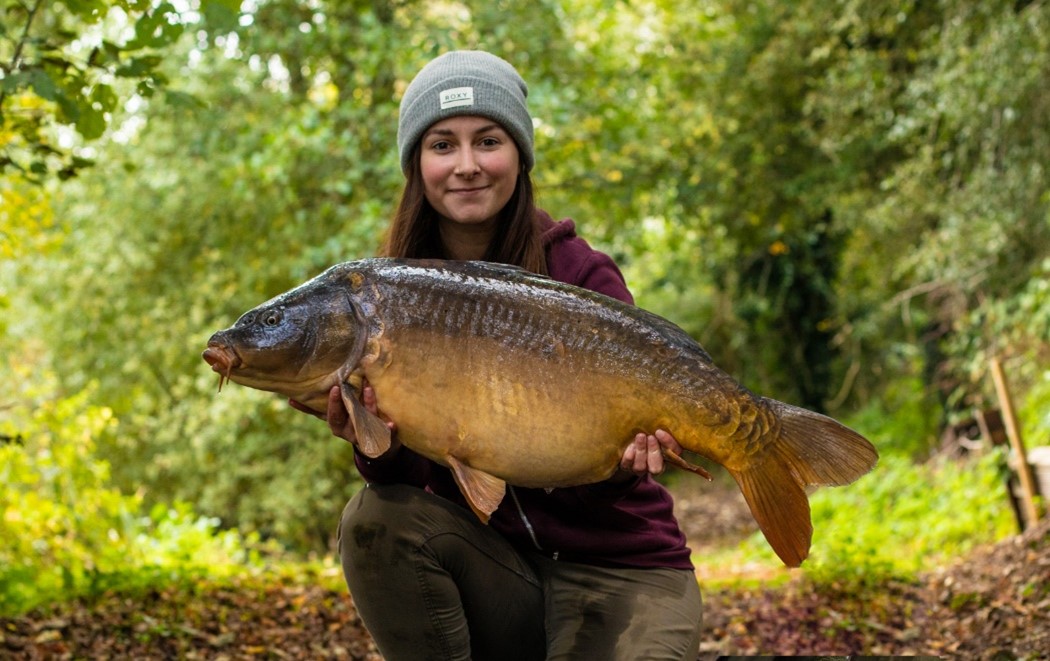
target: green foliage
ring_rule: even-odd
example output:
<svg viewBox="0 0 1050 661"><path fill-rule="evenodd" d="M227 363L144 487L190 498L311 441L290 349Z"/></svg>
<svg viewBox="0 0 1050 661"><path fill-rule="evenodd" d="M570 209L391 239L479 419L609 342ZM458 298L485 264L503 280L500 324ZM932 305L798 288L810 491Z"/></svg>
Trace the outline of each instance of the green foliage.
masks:
<svg viewBox="0 0 1050 661"><path fill-rule="evenodd" d="M897 294L884 307L884 322L870 330L882 331L897 315L915 344L926 343L932 382L943 392L951 411L988 404L987 358L1016 350L1032 362L1045 348L1046 334L1031 326L1020 345L1004 346L1005 337L993 323L998 308L1015 308L1050 250L1050 225L1047 221L1050 184L1044 162L1050 140L1044 121L1050 90L1050 43L1046 37L1050 14L1045 6L998 2L988 3L944 2L921 5L924 17L906 50L908 77L901 77L892 107L893 116L884 135L895 157L878 187L858 196L858 230L851 242L850 271L868 274L874 265ZM873 335L856 341L885 344Z"/></svg>
<svg viewBox="0 0 1050 661"><path fill-rule="evenodd" d="M606 51L608 70L619 67L614 89L645 126L631 166L619 170L635 199L655 199L660 206L642 210L606 194L612 224L629 241L643 234L646 213L698 239L666 257L674 279L688 286L713 280L722 335L712 334L703 322L688 329L712 337L706 345L716 359L753 388L814 407L821 400L831 410L871 399L897 376L883 365L925 362L925 377L952 411L981 404L982 378L966 368L1002 349L997 332L985 324L998 304L1010 307L1050 252L1049 179L1045 164L1050 142L1044 117L1050 88L1049 11L1042 4L973 3L735 2L709 3L660 2L647 7L644 35L663 48L639 47L618 57ZM1047 346L1038 326L1028 326L1019 348L1031 362ZM612 161L595 153L591 170Z"/></svg>
<svg viewBox="0 0 1050 661"><path fill-rule="evenodd" d="M978 406L995 407L999 405L988 371L988 357L998 357L1001 361L1013 396L1021 401L1029 388L1033 389L1031 395L1037 397L1045 382L1050 347L1046 341L1050 336L1050 257L1031 267L1031 277L1009 296L989 301L955 321L957 330L946 344L951 361L965 385L955 397ZM1050 425L1038 409L1029 408L1025 419L1041 428L1032 431L1046 439L1050 437Z"/></svg>
<svg viewBox="0 0 1050 661"><path fill-rule="evenodd" d="M32 181L43 181L48 173L67 179L92 162L89 153L74 149L69 132L62 134L61 127L71 128L84 142L100 139L123 96L151 97L169 83L159 69L162 50L179 37L185 25L172 3L153 3L140 0L97 0L70 2L17 1L4 0L0 5L5 27L0 37L0 173L13 169Z"/></svg>
<svg viewBox="0 0 1050 661"><path fill-rule="evenodd" d="M109 485L109 466L94 455L97 439L117 433L118 424L110 409L89 404L94 394L90 389L70 397L52 398L53 381L14 363L3 397L6 416L0 421L0 605L0 614L15 614L44 603L98 593L114 587L129 587L206 572L218 575L238 570L250 557L237 531L217 532L218 521L195 515L188 505L158 506L143 514L141 494L127 495ZM10 383L24 384L21 392L11 392Z"/></svg>
<svg viewBox="0 0 1050 661"><path fill-rule="evenodd" d="M877 474L835 494L820 491L812 499L814 528L822 532L815 548L813 574L819 580L852 580L858 582L877 582L880 574L909 575L964 555L978 545L996 541L1009 534L1016 525L1007 505L1004 458L995 452L971 461L944 460L918 466L906 458L884 457ZM868 516L858 517L857 512L865 512Z"/></svg>
<svg viewBox="0 0 1050 661"><path fill-rule="evenodd" d="M808 577L817 582L874 586L890 577L907 578L961 556L979 545L994 542L1009 534L1016 525L1009 508L1005 486L1005 459L1000 453L992 452L968 461L937 460L916 465L910 458L892 454L883 456L873 473L846 487L820 490L810 496L814 534L811 554L803 566ZM754 562L776 566L778 562L759 533L746 540L732 555L735 563ZM700 562L726 563L731 561L724 557Z"/></svg>
<svg viewBox="0 0 1050 661"><path fill-rule="evenodd" d="M16 264L31 254L45 254L60 245L62 234L57 231L56 224L49 201L42 191L17 177L0 178L0 352L6 348L4 340L10 332L8 318L16 296L12 290L14 280L9 273L17 270ZM24 319L26 315L15 315L15 320Z"/></svg>
<svg viewBox="0 0 1050 661"><path fill-rule="evenodd" d="M1022 428L1022 435L1028 447L1045 446L1050 445L1050 369L1046 369L1033 384L1018 411L1019 418L1024 421ZM1043 496L1050 497L1050 493Z"/></svg>
<svg viewBox="0 0 1050 661"><path fill-rule="evenodd" d="M301 88L213 51L195 62L201 77L187 88L203 104L189 107L146 106L151 121L130 139L136 148L128 153L125 143L113 143L99 167L61 189L58 202L76 240L74 253L59 255L44 268L27 269L21 276L60 322L47 330L47 341L60 357L64 387L75 390L97 381L99 400L112 407L135 434L100 444L100 452L112 463L116 483L128 489L147 483L147 503L187 498L224 522L276 536L296 548L326 549L333 537L339 510L358 483L349 447L331 436L324 424L293 411L285 402L233 387L216 397L215 377L199 357L211 333L233 323L241 312L321 271L332 263L375 253L388 210L400 176L392 152L381 157L365 142L385 136L383 144L394 144L396 106L387 98L372 103L337 103L341 94L352 100L375 79L390 75L382 58L370 72L356 58L345 65L354 69ZM368 118L388 115L384 129L375 129ZM60 283L49 282L51 270L67 274ZM184 54L198 45L186 40L178 46Z"/></svg>
<svg viewBox="0 0 1050 661"><path fill-rule="evenodd" d="M902 374L897 381L887 386L879 399L871 401L861 409L844 420L851 428L862 430L883 455L905 456L917 461L925 459L930 451L935 448L943 421L930 412L938 410L938 405L918 376L906 376Z"/></svg>

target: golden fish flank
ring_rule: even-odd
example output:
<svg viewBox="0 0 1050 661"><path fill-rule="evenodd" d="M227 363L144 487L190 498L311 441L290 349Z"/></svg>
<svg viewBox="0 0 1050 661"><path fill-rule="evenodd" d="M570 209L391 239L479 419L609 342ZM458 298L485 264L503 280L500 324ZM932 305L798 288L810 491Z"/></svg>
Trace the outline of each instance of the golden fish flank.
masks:
<svg viewBox="0 0 1050 661"><path fill-rule="evenodd" d="M516 417L526 405L526 399L528 395L528 391L523 384L494 374L489 376L489 387L495 397L488 404L495 409L494 414L498 416Z"/></svg>
<svg viewBox="0 0 1050 661"><path fill-rule="evenodd" d="M720 464L734 477L769 543L786 564L797 567L808 554L812 534L806 486L848 484L872 469L878 453L865 438L828 417L753 394L715 366L703 348L674 324L636 307L514 268L479 262L371 259L337 265L304 284L244 314L234 326L213 335L203 356L221 376L250 387L273 391L323 410L331 386L340 384L363 454L376 457L390 447L389 428L361 405L357 392L364 377L372 384L383 412L398 424L399 438L409 448L450 468L471 507L484 522L503 498L506 483L528 487L559 487L606 480L636 432L667 428L683 446ZM262 323L275 308L281 311L279 324ZM679 457L667 456L670 461L702 473Z"/></svg>

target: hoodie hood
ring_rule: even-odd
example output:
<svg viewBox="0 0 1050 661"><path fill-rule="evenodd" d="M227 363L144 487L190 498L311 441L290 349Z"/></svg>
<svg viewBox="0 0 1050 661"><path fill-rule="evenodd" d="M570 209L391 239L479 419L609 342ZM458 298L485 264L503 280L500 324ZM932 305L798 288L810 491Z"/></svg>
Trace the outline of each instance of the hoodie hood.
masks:
<svg viewBox="0 0 1050 661"><path fill-rule="evenodd" d="M575 226L574 222L570 219L565 219L561 221L555 222L547 212L537 209L537 216L541 229L541 240L544 247L548 249L555 244L563 241L570 240L576 237Z"/></svg>

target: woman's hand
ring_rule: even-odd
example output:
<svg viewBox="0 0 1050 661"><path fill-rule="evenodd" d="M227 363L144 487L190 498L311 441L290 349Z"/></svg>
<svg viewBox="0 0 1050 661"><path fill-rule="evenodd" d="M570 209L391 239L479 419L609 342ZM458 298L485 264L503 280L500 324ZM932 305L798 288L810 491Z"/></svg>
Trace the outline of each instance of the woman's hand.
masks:
<svg viewBox="0 0 1050 661"><path fill-rule="evenodd" d="M289 404L295 409L311 415L327 422L332 434L357 446L357 438L354 427L349 414L342 400L341 390L338 385L332 387L329 393L327 411L322 413L304 405L297 401L289 399ZM382 417L378 409L377 399L373 388L365 382L362 389L361 400L366 410L371 414ZM386 425L391 431L391 446L389 452L393 452L400 448L401 444L396 433L396 424L386 419Z"/></svg>
<svg viewBox="0 0 1050 661"><path fill-rule="evenodd" d="M660 475L665 469L665 460L663 454L665 448L679 456L683 453L683 448L671 434L665 430L659 429L653 434L638 433L633 442L627 446L621 459L620 469L639 477L643 477L647 474Z"/></svg>

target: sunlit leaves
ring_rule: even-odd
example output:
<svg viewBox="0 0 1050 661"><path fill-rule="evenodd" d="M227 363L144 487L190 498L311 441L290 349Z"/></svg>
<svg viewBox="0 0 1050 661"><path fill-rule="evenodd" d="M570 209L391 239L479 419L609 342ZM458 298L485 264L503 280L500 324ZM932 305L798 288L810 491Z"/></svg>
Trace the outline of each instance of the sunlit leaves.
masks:
<svg viewBox="0 0 1050 661"><path fill-rule="evenodd" d="M96 457L95 448L100 437L113 434L118 424L110 409L88 403L93 393L85 391L64 399L55 395L55 381L30 357L6 355L11 377L0 391L6 414L0 421L0 558L0 614L17 613L45 603L103 591L109 587L153 581L160 570L173 577L203 570L220 573L249 559L236 533L214 534L218 522L196 516L184 505L143 510L141 492L127 495L110 485L108 465Z"/></svg>
<svg viewBox="0 0 1050 661"><path fill-rule="evenodd" d="M0 180L0 260L14 260L27 257L32 254L45 254L61 241L62 233L57 231L54 215L48 198L44 192L14 177Z"/></svg>
<svg viewBox="0 0 1050 661"><path fill-rule="evenodd" d="M229 32L237 27L240 14L241 0L202 0L199 5L205 20L205 24L211 29L219 33Z"/></svg>
<svg viewBox="0 0 1050 661"><path fill-rule="evenodd" d="M0 6L0 11L12 28L0 33L0 124L17 138L0 145L0 174L10 168L37 182L52 173L67 179L92 162L79 151L80 142L101 138L120 99L134 93L147 97L167 85L167 78L160 70L162 52L180 36L184 28L181 17L171 3L130 2L126 0L82 0L59 3L35 2L27 3L5 0ZM133 85L119 83L124 79Z"/></svg>

